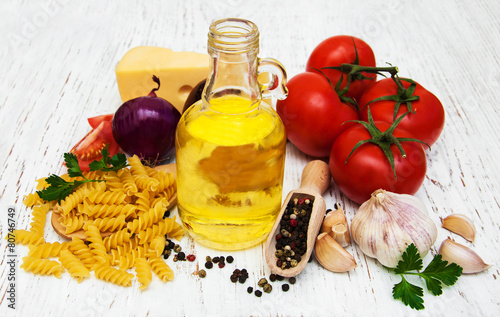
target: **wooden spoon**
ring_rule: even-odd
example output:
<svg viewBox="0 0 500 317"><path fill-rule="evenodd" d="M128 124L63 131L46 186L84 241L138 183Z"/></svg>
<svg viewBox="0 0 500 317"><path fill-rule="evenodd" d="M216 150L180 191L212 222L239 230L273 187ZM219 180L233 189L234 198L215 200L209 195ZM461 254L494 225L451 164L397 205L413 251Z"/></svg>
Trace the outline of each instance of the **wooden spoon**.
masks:
<svg viewBox="0 0 500 317"><path fill-rule="evenodd" d="M299 274L305 267L310 257L326 211L326 205L322 196L324 192L328 187L330 183L330 173L329 166L324 162L319 160L315 160L308 163L305 167L302 174L301 186L299 189L291 191L287 196L275 223L267 239L265 246L265 255L266 261L271 270L271 272L285 277L293 277ZM280 222L289 202L295 199L303 199L309 197L313 203L312 211L308 227L307 236L307 249L297 266L286 269L276 266L277 257L275 256L276 248L276 236L280 229Z"/></svg>
<svg viewBox="0 0 500 317"><path fill-rule="evenodd" d="M85 241L87 237L83 229L78 230L72 233L66 234L66 227L61 223L60 223L59 219L61 215L53 211L51 218L51 222L52 226L56 233L62 237L70 240L74 237L77 237ZM174 177L176 177L176 163L170 163L172 164L160 165L154 168L159 171L164 171L168 173L173 173ZM177 202L177 193L175 192L169 200L165 210L169 210L175 206ZM101 235L103 238L112 234L111 232L102 232Z"/></svg>

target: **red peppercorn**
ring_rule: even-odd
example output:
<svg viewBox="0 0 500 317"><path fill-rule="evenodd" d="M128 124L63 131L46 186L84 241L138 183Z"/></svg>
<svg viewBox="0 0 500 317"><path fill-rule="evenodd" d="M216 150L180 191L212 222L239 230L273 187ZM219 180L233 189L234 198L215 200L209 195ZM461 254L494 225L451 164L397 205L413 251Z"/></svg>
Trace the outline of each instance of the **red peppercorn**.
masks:
<svg viewBox="0 0 500 317"><path fill-rule="evenodd" d="M218 266L219 268L223 268L225 266L225 262L218 262Z"/></svg>
<svg viewBox="0 0 500 317"><path fill-rule="evenodd" d="M292 241L290 245L291 249L294 250L295 250L296 246L296 245L295 241Z"/></svg>
<svg viewBox="0 0 500 317"><path fill-rule="evenodd" d="M280 240L282 238L282 234L280 233L276 235L276 240Z"/></svg>
<svg viewBox="0 0 500 317"><path fill-rule="evenodd" d="M195 261L196 257L194 254L190 254L186 257L187 259L187 260L191 262Z"/></svg>
<svg viewBox="0 0 500 317"><path fill-rule="evenodd" d="M298 202L299 206L300 205L304 203L304 199L299 199Z"/></svg>
<svg viewBox="0 0 500 317"><path fill-rule="evenodd" d="M298 223L297 224L297 220L293 219L291 219L289 223L291 227L296 227Z"/></svg>

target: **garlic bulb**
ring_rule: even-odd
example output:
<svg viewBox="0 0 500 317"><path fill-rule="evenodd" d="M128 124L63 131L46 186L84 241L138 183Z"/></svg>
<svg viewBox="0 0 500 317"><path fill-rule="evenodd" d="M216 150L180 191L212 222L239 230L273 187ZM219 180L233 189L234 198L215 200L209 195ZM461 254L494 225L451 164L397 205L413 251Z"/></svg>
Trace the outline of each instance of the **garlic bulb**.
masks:
<svg viewBox="0 0 500 317"><path fill-rule="evenodd" d="M372 193L371 198L360 206L351 223L351 236L365 255L375 258L383 265L392 268L396 267L404 252L411 243L416 246L422 258L426 255L437 238L437 227L427 214L425 206L419 199L413 196L404 194L398 194L380 189Z"/></svg>

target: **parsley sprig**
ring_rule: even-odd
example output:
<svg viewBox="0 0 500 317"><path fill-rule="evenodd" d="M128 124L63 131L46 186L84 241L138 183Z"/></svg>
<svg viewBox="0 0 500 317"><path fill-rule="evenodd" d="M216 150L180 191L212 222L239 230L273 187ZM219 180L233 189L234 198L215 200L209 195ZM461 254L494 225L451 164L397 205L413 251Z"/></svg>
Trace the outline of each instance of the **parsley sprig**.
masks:
<svg viewBox="0 0 500 317"><path fill-rule="evenodd" d="M77 188L83 184L93 182L102 182L103 180L87 179L83 174L79 165L77 156L72 153L64 153L64 158L67 168L68 176L73 177L71 178L81 177L81 180L74 180L69 182L57 175L53 174L46 178L46 183L50 185L42 190L37 191L38 196L46 201L52 201L56 200L59 202L72 193ZM118 153L111 158L109 156L108 145L101 151L102 157L99 161L94 161L89 164L90 171L117 171L122 168L127 166L126 156L122 153Z"/></svg>
<svg viewBox="0 0 500 317"><path fill-rule="evenodd" d="M394 299L400 299L406 305L414 309L419 310L424 309L423 288L408 282L404 275L414 275L422 277L425 280L427 289L434 295L437 296L442 294L442 283L448 286L455 284L462 272L462 268L454 263L448 264L448 261L443 261L441 255L435 255L423 272L417 272L423 269L423 262L415 245L411 243L402 256L402 260L399 261L397 266L393 271L402 277L402 281L393 287L393 295Z"/></svg>

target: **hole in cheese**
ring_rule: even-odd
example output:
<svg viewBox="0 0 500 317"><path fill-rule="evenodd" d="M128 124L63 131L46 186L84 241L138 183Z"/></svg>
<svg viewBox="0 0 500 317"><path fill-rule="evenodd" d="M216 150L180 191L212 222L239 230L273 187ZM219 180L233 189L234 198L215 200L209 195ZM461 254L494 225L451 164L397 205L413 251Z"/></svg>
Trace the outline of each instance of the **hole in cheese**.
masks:
<svg viewBox="0 0 500 317"><path fill-rule="evenodd" d="M179 96L180 97L184 99L188 99L187 98L192 90L193 88L192 86L188 85L184 85L180 87L178 92Z"/></svg>

